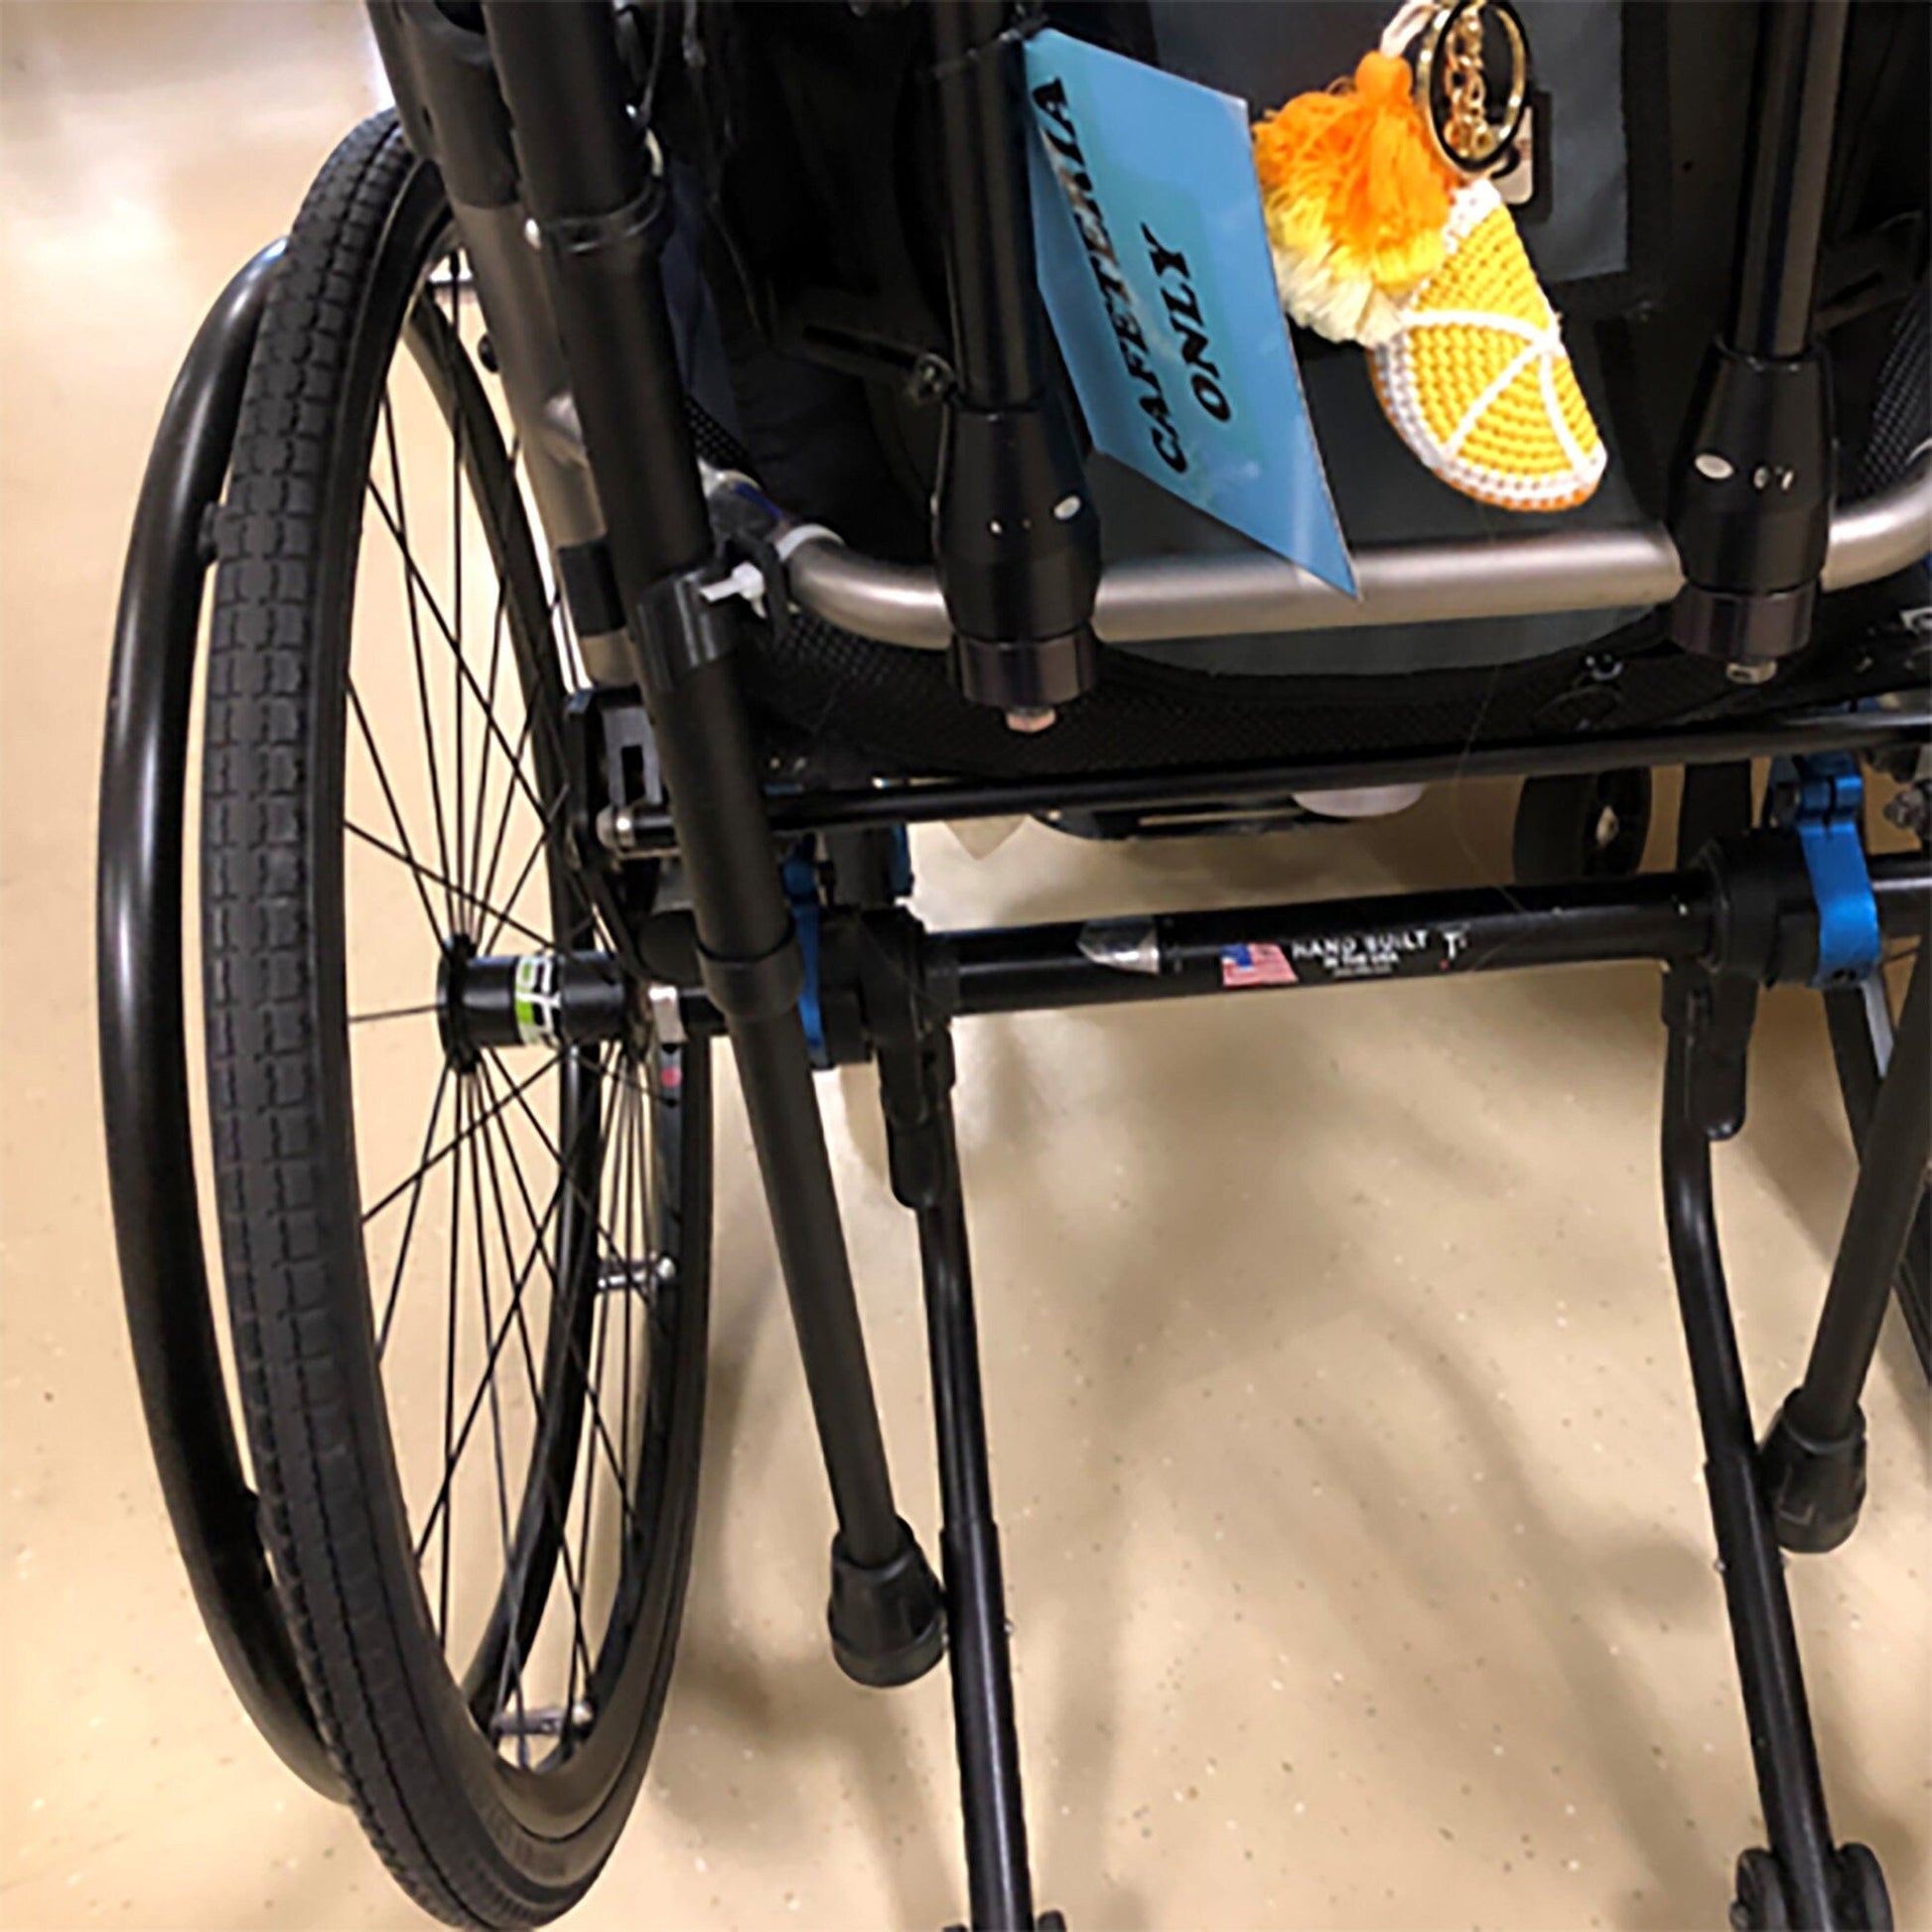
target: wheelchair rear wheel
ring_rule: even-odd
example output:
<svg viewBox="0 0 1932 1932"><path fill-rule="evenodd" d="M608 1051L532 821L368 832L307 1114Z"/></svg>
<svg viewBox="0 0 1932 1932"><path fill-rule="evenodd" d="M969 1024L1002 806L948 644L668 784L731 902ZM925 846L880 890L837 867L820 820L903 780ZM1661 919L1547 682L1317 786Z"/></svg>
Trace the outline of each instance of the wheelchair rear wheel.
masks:
<svg viewBox="0 0 1932 1932"><path fill-rule="evenodd" d="M608 1855L637 1790L666 1691L690 1553L703 1400L709 1234L709 1089L704 1047L657 1041L565 847L564 698L582 675L529 525L441 186L382 115L346 139L310 191L278 272L250 368L223 511L208 660L203 877L209 1088L223 1260L247 1432L276 1583L320 1727L375 1847L422 1905L451 1921L514 1927L553 1918L583 1894ZM593 1034L572 1027L571 962L595 961L604 1021Z"/></svg>

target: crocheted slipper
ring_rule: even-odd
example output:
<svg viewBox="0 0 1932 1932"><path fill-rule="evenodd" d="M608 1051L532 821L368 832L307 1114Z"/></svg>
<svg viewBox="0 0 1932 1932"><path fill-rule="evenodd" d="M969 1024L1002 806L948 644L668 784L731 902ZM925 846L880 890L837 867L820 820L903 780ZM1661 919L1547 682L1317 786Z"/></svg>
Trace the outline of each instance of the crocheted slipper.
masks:
<svg viewBox="0 0 1932 1932"><path fill-rule="evenodd" d="M1299 96L1254 127L1253 141L1278 287L1289 315L1331 340L1357 342L1369 349L1373 383L1389 422L1428 469L1462 493L1504 508L1549 511L1579 504L1592 492L1606 468L1606 453L1564 348L1560 321L1535 276L1509 211L1486 177L1467 180L1441 157L1424 126L1407 61L1392 49L1405 28L1393 25L1382 49L1364 57L1353 77L1321 93Z"/></svg>
<svg viewBox="0 0 1932 1932"><path fill-rule="evenodd" d="M1398 305L1394 330L1370 354L1371 376L1384 412L1403 440L1435 475L1467 495L1505 509L1550 511L1572 507L1589 497L1606 469L1606 453L1563 344L1560 321L1536 278L1511 216L1491 183L1483 178L1458 190L1451 201L1444 265Z"/></svg>

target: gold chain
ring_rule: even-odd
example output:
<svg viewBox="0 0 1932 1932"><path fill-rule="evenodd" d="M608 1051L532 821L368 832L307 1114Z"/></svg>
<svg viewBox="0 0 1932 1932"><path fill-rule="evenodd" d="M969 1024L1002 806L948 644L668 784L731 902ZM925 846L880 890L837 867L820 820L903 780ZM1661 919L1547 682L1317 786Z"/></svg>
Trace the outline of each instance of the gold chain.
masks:
<svg viewBox="0 0 1932 1932"><path fill-rule="evenodd" d="M1504 159L1520 122L1527 95L1529 75L1528 52L1521 24L1509 0L1435 0L1433 24L1423 33L1417 51L1416 93L1432 139L1444 159L1467 176L1488 172ZM1492 28L1500 32L1509 63L1507 95L1499 115L1492 121L1485 76L1485 42Z"/></svg>
<svg viewBox="0 0 1932 1932"><path fill-rule="evenodd" d="M1445 79L1449 103L1448 128L1449 146L1457 153L1473 154L1483 151L1491 138L1486 112L1483 50L1482 0L1476 0L1451 24Z"/></svg>

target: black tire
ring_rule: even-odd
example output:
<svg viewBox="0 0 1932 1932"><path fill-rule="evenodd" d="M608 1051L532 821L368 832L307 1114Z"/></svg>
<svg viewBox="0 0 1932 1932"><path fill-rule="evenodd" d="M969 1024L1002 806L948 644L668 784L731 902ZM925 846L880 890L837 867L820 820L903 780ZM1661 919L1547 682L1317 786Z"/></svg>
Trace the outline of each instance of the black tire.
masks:
<svg viewBox="0 0 1932 1932"><path fill-rule="evenodd" d="M223 1262L249 1445L275 1577L318 1723L372 1844L418 1902L449 1921L509 1928L550 1920L582 1896L607 1858L638 1789L668 1682L689 1560L703 1402L710 1199L709 1078L703 1047L660 1044L637 1022L616 1041L569 1045L537 1026L536 1071L471 1035L456 993L465 959L514 931L539 952L621 951L565 855L563 705L572 662L473 342L442 187L383 114L350 134L318 177L294 226L253 353L223 512L208 657L203 874L208 1080ZM382 679L408 690L367 612L385 582L408 607L437 865L415 857L424 794L395 786L381 750L411 728L408 704L380 711ZM435 470L449 488L448 622L410 533L398 417L448 432ZM493 570L493 614L470 663L464 531L475 523L468 556ZM352 1014L349 991L392 963L414 1002ZM375 1156L394 1122L417 1169L379 1195ZM424 674L423 607L448 643L434 706ZM439 783L437 707L454 720L454 814ZM441 1411L427 1505L408 1452ZM530 853L513 886L496 887L511 822ZM456 1393L466 1340L481 1374L458 1434ZM390 393L414 369L443 422ZM451 1199L445 1258L427 1230L442 1188ZM441 1390L415 1364L447 1332ZM416 1054L430 1123L400 1089ZM388 544L401 569L363 570L365 545ZM354 818L358 784L372 813L390 812L377 838ZM454 1125L433 1155L447 1089Z"/></svg>
<svg viewBox="0 0 1932 1932"><path fill-rule="evenodd" d="M1879 973L1861 986L1826 989L1823 994L1831 1041L1854 1145L1863 1154L1884 1069L1890 1058L1892 1018L1884 977ZM1932 1381L1932 1192L1921 1191L1894 1286L1896 1301L1923 1373Z"/></svg>
<svg viewBox="0 0 1932 1932"><path fill-rule="evenodd" d="M1547 775L1523 781L1512 833L1512 870L1518 885L1556 884L1581 878L1622 878L1634 874L1641 865L1651 819L1652 783L1649 768L1637 767L1594 773Z"/></svg>

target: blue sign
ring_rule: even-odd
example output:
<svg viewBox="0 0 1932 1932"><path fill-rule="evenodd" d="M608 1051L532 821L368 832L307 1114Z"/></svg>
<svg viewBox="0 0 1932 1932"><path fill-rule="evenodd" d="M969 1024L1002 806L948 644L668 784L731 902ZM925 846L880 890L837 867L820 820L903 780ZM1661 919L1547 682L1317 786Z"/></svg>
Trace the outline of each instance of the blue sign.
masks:
<svg viewBox="0 0 1932 1932"><path fill-rule="evenodd" d="M1244 102L1052 30L1026 44L1027 82L1040 139L1034 149L1034 210L1040 290L1098 449L1346 593L1354 594L1353 576L1311 426L1273 273Z"/></svg>

